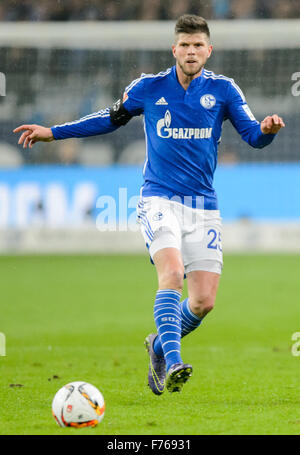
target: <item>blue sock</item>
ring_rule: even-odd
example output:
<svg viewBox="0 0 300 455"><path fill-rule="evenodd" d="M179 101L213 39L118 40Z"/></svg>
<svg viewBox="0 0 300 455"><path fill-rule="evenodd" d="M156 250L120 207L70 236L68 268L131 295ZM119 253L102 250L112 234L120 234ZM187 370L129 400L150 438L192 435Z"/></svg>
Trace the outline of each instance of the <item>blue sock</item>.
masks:
<svg viewBox="0 0 300 455"><path fill-rule="evenodd" d="M191 310L189 306L188 298L181 302L182 327L181 336L182 337L183 337L191 332L197 328L201 323L203 318L201 318L194 314Z"/></svg>
<svg viewBox="0 0 300 455"><path fill-rule="evenodd" d="M185 336L197 328L202 322L202 318L200 318L191 311L189 307L188 298L180 303L181 317L181 324L182 322L181 331L181 338ZM160 339L160 337L156 337L153 348L155 353L160 356L164 355Z"/></svg>
<svg viewBox="0 0 300 455"><path fill-rule="evenodd" d="M182 363L180 352L181 346L181 322L180 299L181 295L178 291L170 289L165 289L157 291L154 307L154 317L159 337L161 344L161 348L166 361L167 372L170 366L176 363Z"/></svg>

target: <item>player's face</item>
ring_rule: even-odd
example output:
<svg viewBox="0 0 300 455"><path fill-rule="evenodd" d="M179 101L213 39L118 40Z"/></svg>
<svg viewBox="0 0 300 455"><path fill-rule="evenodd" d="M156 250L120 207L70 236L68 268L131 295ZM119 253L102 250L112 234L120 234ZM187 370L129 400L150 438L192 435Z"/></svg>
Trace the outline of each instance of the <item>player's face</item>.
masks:
<svg viewBox="0 0 300 455"><path fill-rule="evenodd" d="M185 76L192 77L197 77L200 73L207 60L210 56L212 51L212 47L209 42L209 39L205 33L193 33L195 34L180 33L177 38L177 41L172 47L173 54L176 60L177 65L184 74Z"/></svg>

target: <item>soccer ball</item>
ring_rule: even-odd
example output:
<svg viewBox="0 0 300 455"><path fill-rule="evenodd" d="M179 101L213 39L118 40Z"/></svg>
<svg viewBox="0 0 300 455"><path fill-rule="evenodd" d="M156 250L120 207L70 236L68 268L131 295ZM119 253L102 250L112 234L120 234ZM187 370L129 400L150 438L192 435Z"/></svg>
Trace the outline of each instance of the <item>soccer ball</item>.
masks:
<svg viewBox="0 0 300 455"><path fill-rule="evenodd" d="M94 386L88 383L80 381L76 381L67 384L57 391L52 403L52 413L58 424L63 427L71 427L80 428L89 426L94 427L104 418L105 406L104 398L100 391Z"/></svg>

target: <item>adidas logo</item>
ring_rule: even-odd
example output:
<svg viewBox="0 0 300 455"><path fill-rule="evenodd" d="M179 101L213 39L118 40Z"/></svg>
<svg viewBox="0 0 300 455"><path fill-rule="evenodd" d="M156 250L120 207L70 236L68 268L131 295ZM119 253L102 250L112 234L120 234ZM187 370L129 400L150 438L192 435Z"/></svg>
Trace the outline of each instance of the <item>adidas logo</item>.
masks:
<svg viewBox="0 0 300 455"><path fill-rule="evenodd" d="M164 99L166 98L162 97L154 104L159 105L168 105L168 102Z"/></svg>

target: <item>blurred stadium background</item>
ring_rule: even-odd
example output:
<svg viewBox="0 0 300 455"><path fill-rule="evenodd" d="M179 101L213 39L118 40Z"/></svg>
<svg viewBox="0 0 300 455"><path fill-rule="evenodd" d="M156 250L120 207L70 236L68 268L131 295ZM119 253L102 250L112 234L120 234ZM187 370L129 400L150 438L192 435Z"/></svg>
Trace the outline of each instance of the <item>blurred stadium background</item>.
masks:
<svg viewBox="0 0 300 455"><path fill-rule="evenodd" d="M209 20L214 51L207 68L235 79L246 95L247 101L259 121L269 114L279 113L287 124L270 147L260 150L253 149L243 142L230 124L225 123L215 181L224 223L224 251L300 251L300 156L299 152L300 88L300 2L295 0L203 0L153 0L149 2L134 0L113 1L109 0L2 0L0 6L0 70L2 74L0 95L0 253L55 252L127 252L144 251L143 241L135 225L134 207L139 193L145 149L142 119L136 118L113 134L81 140L74 139L47 144L37 144L30 151L17 145L18 138L11 130L23 123L38 123L48 126L76 119L110 105L121 96L125 87L143 72L156 73L174 64L170 50L175 22L182 13L196 13Z"/></svg>

